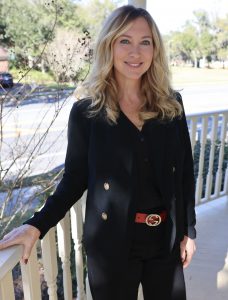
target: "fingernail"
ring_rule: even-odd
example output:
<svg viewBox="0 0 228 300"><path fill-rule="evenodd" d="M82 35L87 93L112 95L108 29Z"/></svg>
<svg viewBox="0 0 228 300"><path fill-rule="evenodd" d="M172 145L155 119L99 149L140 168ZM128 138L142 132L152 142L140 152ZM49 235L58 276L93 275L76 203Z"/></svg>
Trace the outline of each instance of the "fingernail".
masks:
<svg viewBox="0 0 228 300"><path fill-rule="evenodd" d="M28 263L28 259L25 259L24 262L26 265Z"/></svg>

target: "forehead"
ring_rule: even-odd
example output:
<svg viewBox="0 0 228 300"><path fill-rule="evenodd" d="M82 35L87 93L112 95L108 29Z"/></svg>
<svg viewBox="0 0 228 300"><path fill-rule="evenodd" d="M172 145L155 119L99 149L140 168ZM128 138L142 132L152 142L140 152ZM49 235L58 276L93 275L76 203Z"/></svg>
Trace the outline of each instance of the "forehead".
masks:
<svg viewBox="0 0 228 300"><path fill-rule="evenodd" d="M148 23L145 18L141 17L138 18L129 23L126 30L123 34L127 34L132 35L138 34L144 36L152 36L151 28L150 27Z"/></svg>

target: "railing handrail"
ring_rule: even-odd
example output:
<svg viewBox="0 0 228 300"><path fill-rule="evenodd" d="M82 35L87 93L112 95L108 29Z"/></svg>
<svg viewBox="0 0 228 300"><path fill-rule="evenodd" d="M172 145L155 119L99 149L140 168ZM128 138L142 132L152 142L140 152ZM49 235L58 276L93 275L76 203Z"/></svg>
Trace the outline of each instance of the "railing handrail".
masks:
<svg viewBox="0 0 228 300"><path fill-rule="evenodd" d="M228 113L228 109L221 109L223 110L219 109L221 110L212 110L204 112L187 113L186 112L186 117L188 118L195 117L208 116L216 114L221 114Z"/></svg>
<svg viewBox="0 0 228 300"><path fill-rule="evenodd" d="M24 246L18 245L14 246L13 246L6 249L0 250L0 280L10 271L8 270L12 270L16 264L20 261L22 255L23 247Z"/></svg>

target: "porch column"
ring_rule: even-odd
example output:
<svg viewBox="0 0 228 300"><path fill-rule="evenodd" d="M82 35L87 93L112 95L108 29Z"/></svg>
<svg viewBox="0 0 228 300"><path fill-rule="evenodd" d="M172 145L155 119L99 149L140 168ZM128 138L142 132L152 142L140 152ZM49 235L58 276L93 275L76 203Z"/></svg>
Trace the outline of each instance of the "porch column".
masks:
<svg viewBox="0 0 228 300"><path fill-rule="evenodd" d="M146 2L148 1L144 0L128 0L128 4L136 6L136 7L140 7L146 9Z"/></svg>

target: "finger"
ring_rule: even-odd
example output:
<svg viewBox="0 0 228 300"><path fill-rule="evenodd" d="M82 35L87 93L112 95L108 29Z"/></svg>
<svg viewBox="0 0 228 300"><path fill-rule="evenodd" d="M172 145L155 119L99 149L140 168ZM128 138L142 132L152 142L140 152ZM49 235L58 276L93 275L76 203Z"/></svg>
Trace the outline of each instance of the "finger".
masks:
<svg viewBox="0 0 228 300"><path fill-rule="evenodd" d="M181 253L181 257L182 263L186 260L187 256L187 251L185 250Z"/></svg>
<svg viewBox="0 0 228 300"><path fill-rule="evenodd" d="M193 254L191 254L187 253L186 258L183 263L183 268L187 268L189 265L192 259Z"/></svg>
<svg viewBox="0 0 228 300"><path fill-rule="evenodd" d="M29 257L30 257L33 246L29 245L31 246L25 245L23 250L23 254L21 259L22 263L27 264Z"/></svg>
<svg viewBox="0 0 228 300"><path fill-rule="evenodd" d="M186 253L186 248L185 247L181 245L180 248L180 255L182 260L185 259Z"/></svg>

